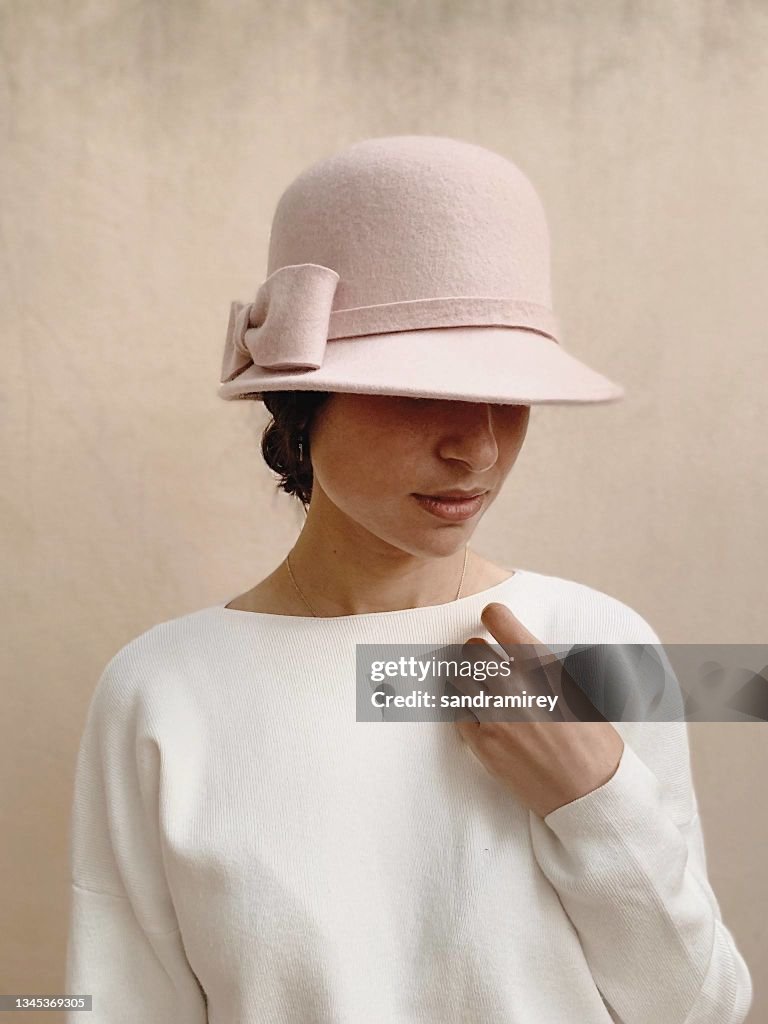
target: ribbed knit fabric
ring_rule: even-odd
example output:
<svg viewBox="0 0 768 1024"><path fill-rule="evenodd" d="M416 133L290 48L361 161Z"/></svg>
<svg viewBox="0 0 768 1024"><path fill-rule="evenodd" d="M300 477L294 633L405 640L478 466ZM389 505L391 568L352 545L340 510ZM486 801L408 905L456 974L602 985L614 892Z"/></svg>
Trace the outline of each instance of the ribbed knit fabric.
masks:
<svg viewBox="0 0 768 1024"><path fill-rule="evenodd" d="M66 991L94 996L90 1024L603 1024L742 1024L752 1000L751 978L709 886L684 722L618 723L626 747L617 771L606 784L540 819L486 770L450 722L355 722L355 644L360 643L456 644L476 634L496 644L479 619L485 604L501 600L545 644L661 642L647 622L628 605L581 583L519 569L511 578L479 594L438 606L331 618L290 617L207 607L156 625L121 648L104 669L91 701L78 755L71 832L71 895Z"/></svg>

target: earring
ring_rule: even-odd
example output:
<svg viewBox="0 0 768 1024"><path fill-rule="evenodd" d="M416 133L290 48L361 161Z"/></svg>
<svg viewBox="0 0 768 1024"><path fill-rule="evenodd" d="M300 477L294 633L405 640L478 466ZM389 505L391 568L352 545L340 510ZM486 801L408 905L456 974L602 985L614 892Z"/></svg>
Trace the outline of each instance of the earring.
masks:
<svg viewBox="0 0 768 1024"><path fill-rule="evenodd" d="M299 463L303 462L304 456L303 435L299 435L298 443Z"/></svg>

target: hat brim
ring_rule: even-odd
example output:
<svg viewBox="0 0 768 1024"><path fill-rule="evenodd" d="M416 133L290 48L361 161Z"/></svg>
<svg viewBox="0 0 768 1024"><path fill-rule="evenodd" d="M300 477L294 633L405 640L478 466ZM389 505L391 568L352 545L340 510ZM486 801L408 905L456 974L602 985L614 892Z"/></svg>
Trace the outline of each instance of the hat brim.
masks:
<svg viewBox="0 0 768 1024"><path fill-rule="evenodd" d="M287 390L302 390L393 395L503 404L575 404L616 402L625 396L624 388L569 354L562 345L540 333L527 329L503 327L455 327L422 329L328 341L321 368L306 370L267 369L253 364L232 380L219 385L219 397L226 399L246 398L259 399L264 392Z"/></svg>

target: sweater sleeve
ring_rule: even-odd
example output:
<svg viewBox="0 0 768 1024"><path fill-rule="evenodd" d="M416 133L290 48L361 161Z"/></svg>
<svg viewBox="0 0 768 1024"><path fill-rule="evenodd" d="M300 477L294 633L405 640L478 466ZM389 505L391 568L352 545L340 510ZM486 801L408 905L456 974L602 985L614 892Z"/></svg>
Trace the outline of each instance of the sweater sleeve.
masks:
<svg viewBox="0 0 768 1024"><path fill-rule="evenodd" d="M70 905L66 957L66 991L71 995L92 995L92 1024L169 1024L205 1024L208 1018L205 994L188 961L164 873L158 832L160 757L156 744L141 726L144 711L133 682L138 664L125 647L105 668L91 700L77 758L70 832ZM71 1010L65 1017L67 1024L80 1022L81 1012Z"/></svg>
<svg viewBox="0 0 768 1024"><path fill-rule="evenodd" d="M615 1021L624 1024L743 1024L753 1000L750 973L726 925L707 876L705 848L691 772L687 724L683 721L616 723L625 743L617 772L599 788L541 818L529 812L534 854L577 932L597 986ZM652 632L636 641L661 643Z"/></svg>

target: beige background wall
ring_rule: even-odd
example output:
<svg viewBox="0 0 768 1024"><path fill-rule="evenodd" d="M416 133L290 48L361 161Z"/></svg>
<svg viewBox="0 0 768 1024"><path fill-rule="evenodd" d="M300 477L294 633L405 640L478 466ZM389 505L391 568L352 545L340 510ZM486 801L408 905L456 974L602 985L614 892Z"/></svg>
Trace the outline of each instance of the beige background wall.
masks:
<svg viewBox="0 0 768 1024"><path fill-rule="evenodd" d="M547 207L554 247L553 286L567 348L627 387L626 401L609 407L535 407L526 446L503 495L480 525L474 547L503 564L579 579L636 607L668 642L766 642L766 370L768 5L759 1L525 2L214 2L202 0L2 0L2 47L2 392L4 586L0 595L3 628L2 805L0 992L60 992L68 905L67 839L74 760L88 701L103 665L121 645L156 622L238 594L276 567L303 518L287 497L277 494L257 451L262 407L218 400L216 388L230 299L249 300L263 277L271 213L282 189L305 165L365 136L408 133L449 134L492 147L521 164ZM768 884L760 856L768 846L764 782L768 769L764 725L691 726L694 768L715 891L757 981L753 1024L768 1020L768 990L758 976L766 961Z"/></svg>

